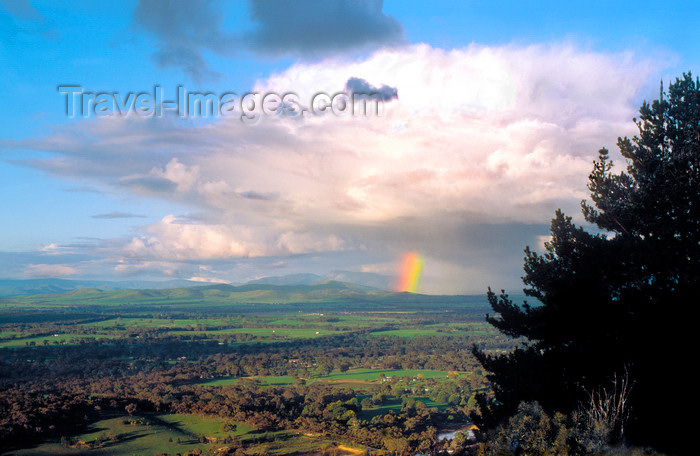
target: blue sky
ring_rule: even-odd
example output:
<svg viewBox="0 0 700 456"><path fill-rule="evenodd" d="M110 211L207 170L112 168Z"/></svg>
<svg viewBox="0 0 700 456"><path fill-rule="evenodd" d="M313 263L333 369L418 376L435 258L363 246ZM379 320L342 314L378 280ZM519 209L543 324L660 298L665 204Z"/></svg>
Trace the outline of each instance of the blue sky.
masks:
<svg viewBox="0 0 700 456"><path fill-rule="evenodd" d="M0 81L5 89L0 126L0 180L3 214L0 226L0 278L188 279L237 283L269 275L347 270L396 275L401 256L411 251L425 256L422 292L481 293L488 287L519 289L523 247L547 240L549 220L557 207L578 218L578 205L586 196L585 179L600 146L615 150L616 137L636 134L632 120L641 102L658 96L659 84L689 71L699 75L700 9L694 2L533 2L279 1L257 2L65 2L0 0ZM241 122L241 116L141 116L135 113L66 117L66 98L57 87L78 86L84 91L124 98L159 87L167 100L174 100L179 86L190 92L279 94L294 93L299 106L308 108L318 92L334 94L363 87L388 90L381 116L260 116L254 124Z"/></svg>

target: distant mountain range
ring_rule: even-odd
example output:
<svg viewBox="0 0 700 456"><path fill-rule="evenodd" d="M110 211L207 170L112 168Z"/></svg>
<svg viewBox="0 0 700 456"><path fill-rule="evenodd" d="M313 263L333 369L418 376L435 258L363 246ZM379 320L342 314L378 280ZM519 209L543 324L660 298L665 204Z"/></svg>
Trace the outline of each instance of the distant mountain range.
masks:
<svg viewBox="0 0 700 456"><path fill-rule="evenodd" d="M198 287L208 285L198 281L182 280L156 281L109 281L87 280L51 279L0 279L0 297L42 294L59 294L84 289L89 289L106 291L143 289L158 290L175 288ZM280 286L313 285L331 281L357 285L385 291L393 290L393 277L378 274L346 271L333 271L324 275L310 274L295 274L263 278L250 281L235 288L244 290L246 285L269 285Z"/></svg>
<svg viewBox="0 0 700 456"><path fill-rule="evenodd" d="M9 310L10 314L20 308L37 312L79 312L87 310L112 312L159 311L164 310L189 312L195 309L201 310L206 308L213 312L239 313L256 312L267 312L271 309L279 310L282 306L292 311L320 312L331 311L395 312L420 311L455 311L459 309L484 309L486 304L485 296L445 295L427 295L405 292L393 292L367 286L336 281L324 281L309 285L302 284L292 285L246 284L242 285L216 284L172 288L103 290L92 288L83 288L61 293L22 295L0 298L0 310Z"/></svg>
<svg viewBox="0 0 700 456"><path fill-rule="evenodd" d="M282 276L267 277L246 282L246 284L290 285L312 285L320 282L329 281L334 281L350 283L390 291L394 289L394 277L372 273L345 271L332 271L324 275L311 274L307 273L286 275Z"/></svg>
<svg viewBox="0 0 700 456"><path fill-rule="evenodd" d="M24 280L4 279L0 279L0 297L40 294L54 294L63 293L86 288L105 290L136 289L160 289L195 286L203 284L200 282L185 280L153 281L108 281L86 280L52 279L28 279Z"/></svg>

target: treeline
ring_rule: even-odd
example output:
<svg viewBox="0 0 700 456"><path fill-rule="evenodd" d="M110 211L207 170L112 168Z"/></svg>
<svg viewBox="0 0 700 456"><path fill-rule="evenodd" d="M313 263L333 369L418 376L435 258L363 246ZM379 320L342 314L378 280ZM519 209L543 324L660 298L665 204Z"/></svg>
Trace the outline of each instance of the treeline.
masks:
<svg viewBox="0 0 700 456"><path fill-rule="evenodd" d="M52 346L20 347L1 350L0 357L3 362L0 386L34 376L71 375L100 375L101 370L106 369L107 375L124 372L128 375L135 370L142 371L167 366L169 361L179 358L197 362L187 368L196 370L196 375L202 378L236 376L295 375L304 377L315 373L318 366L338 371L361 367L389 369L416 369L470 371L479 366L469 349L474 342L486 350L497 351L512 347L513 343L505 338L491 339L467 336L456 336L402 338L386 336L372 336L360 332L263 344L221 345L216 341L182 341L175 339L129 339L118 342L94 340L72 346Z"/></svg>

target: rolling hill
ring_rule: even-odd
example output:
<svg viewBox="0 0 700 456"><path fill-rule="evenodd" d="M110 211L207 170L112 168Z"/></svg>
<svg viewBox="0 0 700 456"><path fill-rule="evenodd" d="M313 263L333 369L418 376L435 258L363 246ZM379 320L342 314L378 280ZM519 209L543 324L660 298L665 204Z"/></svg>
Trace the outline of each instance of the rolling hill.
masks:
<svg viewBox="0 0 700 456"><path fill-rule="evenodd" d="M336 310L350 309L406 311L417 308L476 306L485 306L485 296L424 295L404 292L398 293L351 283L336 281L324 281L308 285L278 285L250 283L238 286L222 284L161 289L137 289L103 290L92 288L84 288L66 292L6 297L0 299L0 310L9 311L30 308L52 310L117 309L122 310L126 307L137 309L187 309L207 307L220 309L229 307L233 311L241 311L253 308L292 307L298 304L307 307L315 304L317 309L332 308Z"/></svg>

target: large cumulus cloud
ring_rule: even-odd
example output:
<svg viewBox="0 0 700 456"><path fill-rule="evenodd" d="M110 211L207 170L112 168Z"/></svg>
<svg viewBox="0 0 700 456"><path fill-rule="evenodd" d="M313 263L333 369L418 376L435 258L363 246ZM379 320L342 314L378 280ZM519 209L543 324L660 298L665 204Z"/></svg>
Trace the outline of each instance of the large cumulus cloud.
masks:
<svg viewBox="0 0 700 456"><path fill-rule="evenodd" d="M307 101L317 92L337 93L353 78L373 87L396 88L400 98L389 97L382 117L325 116L300 118L266 117L254 126L229 117L201 125L170 119L107 118L87 121L60 129L47 137L15 145L49 151L51 156L24 162L54 174L80 179L92 187L156 198L192 207L201 217L194 223L186 223L179 214L162 214L162 219L117 242L110 249L111 261L118 261L120 271L163 263L170 272L218 261L216 278L234 279L252 263L265 267L283 263L299 270L316 267L345 268L390 273L396 257L406 249L426 254L425 291L482 291L487 284L502 286L506 271L516 287L524 244L539 243L554 209L562 207L574 216L580 200L586 197L586 176L600 146L614 147L617 136L635 134L631 120L636 111L639 94L654 66L631 55L614 55L583 51L567 45L486 47L474 45L449 51L424 45L382 50L363 60L300 63L256 83L259 92L294 92ZM222 268L221 260L235 260L236 267ZM243 267L241 259L256 259Z"/></svg>

